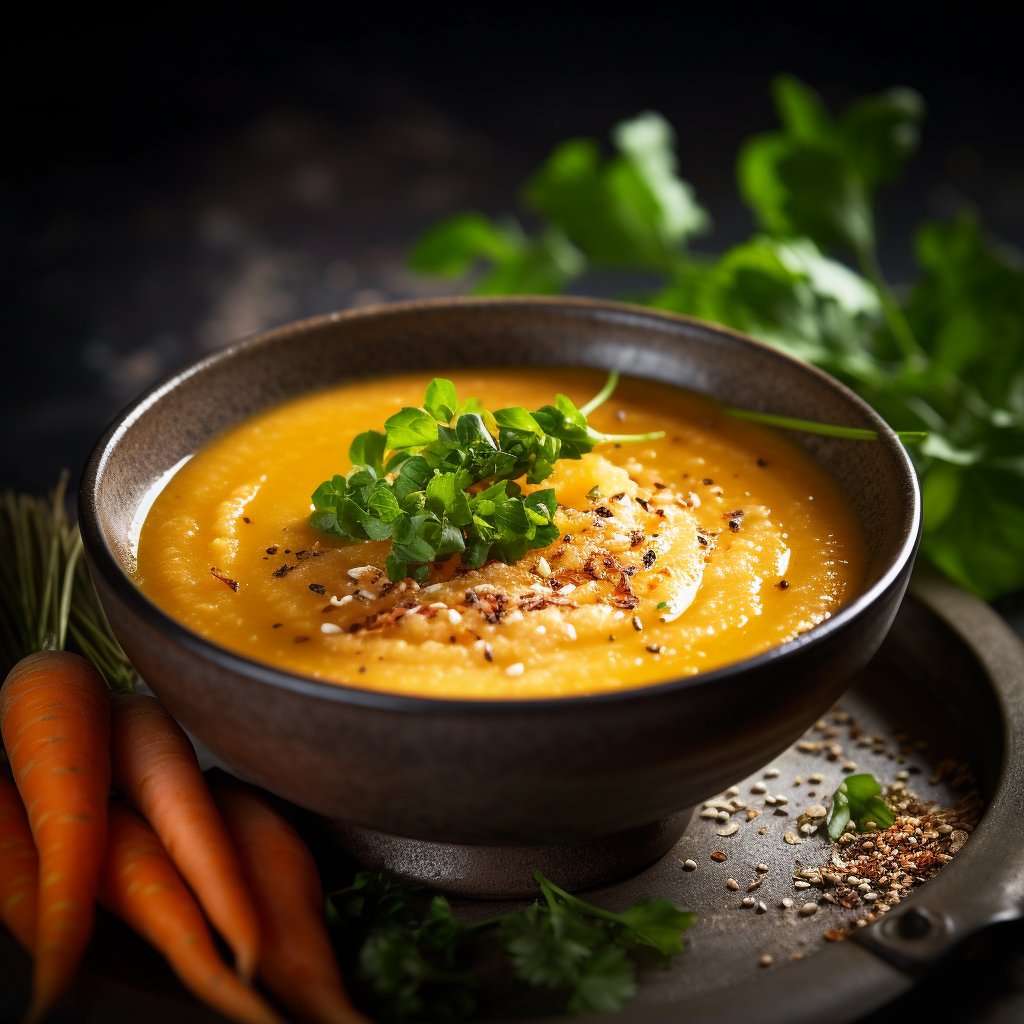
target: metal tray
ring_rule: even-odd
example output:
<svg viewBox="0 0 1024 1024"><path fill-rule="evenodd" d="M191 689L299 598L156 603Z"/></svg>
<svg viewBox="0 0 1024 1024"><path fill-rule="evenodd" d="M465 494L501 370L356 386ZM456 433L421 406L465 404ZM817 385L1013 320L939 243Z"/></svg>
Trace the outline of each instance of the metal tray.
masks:
<svg viewBox="0 0 1024 1024"><path fill-rule="evenodd" d="M1024 646L991 608L940 579L918 575L881 652L845 694L840 707L867 736L885 737L884 744L860 745L849 737L849 723L826 716L844 753L835 760L794 746L764 769L739 784L741 798L761 812L728 837L717 836L719 823L695 816L674 850L641 874L590 893L587 899L616 910L643 896L667 896L695 908L701 920L687 935L687 949L670 971L644 972L638 997L617 1017L624 1022L755 1022L769 1024L827 1019L833 1024L856 1020L911 988L922 973L966 937L991 924L1024 916L1024 850L1020 825L1024 811ZM802 809L834 791L848 759L886 783L899 771L911 772L907 785L920 797L952 806L958 796L945 781L932 783L936 761L949 758L969 763L987 805L982 820L965 845L939 874L846 941L828 943L822 935L867 913L825 903L810 917L796 910L815 890L794 891L792 870L825 864L830 849L816 834L797 846L783 841ZM103 913L79 979L50 1019L57 1021L215 1022L223 1018L195 1003L153 951L121 924ZM0 934L0 1020L15 1019L27 996L28 961L7 934ZM514 994L491 1014L513 1020L537 1005L530 993ZM456 899L456 913L467 919L493 915L497 905ZM767 910L741 906L758 863L770 868L754 894ZM310 831L310 837L328 882L343 869ZM789 801L778 814L750 789L759 780ZM741 884L738 892L725 887L729 877ZM710 858L715 850L727 854L724 863ZM807 738L820 743L824 734L812 730ZM797 901L792 909L781 906L785 896ZM820 784L807 782L812 773L824 776ZM684 869L686 859L696 861L696 870ZM760 964L765 953L772 957L771 967Z"/></svg>

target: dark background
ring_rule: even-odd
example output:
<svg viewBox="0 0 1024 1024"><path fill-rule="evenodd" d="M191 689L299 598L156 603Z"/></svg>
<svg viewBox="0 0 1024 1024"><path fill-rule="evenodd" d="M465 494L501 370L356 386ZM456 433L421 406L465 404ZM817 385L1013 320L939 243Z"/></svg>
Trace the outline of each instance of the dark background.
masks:
<svg viewBox="0 0 1024 1024"><path fill-rule="evenodd" d="M912 229L917 222L973 204L995 236L1024 249L1024 155L1020 36L991 11L951 9L910 19L883 8L795 11L753 19L738 6L710 15L681 9L673 18L649 5L563 14L531 7L421 14L391 8L373 16L284 7L230 18L159 10L148 24L42 22L10 32L5 55L5 149L0 195L6 296L0 390L0 487L45 491L64 465L76 476L93 442L120 407L166 373L242 335L298 317L390 299L457 290L414 278L402 266L405 249L418 231L455 210L514 211L517 187L559 139L583 133L605 140L614 122L648 108L664 113L676 128L681 170L713 217L716 230L697 246L716 252L748 235L752 225L735 187L733 164L738 145L750 133L775 126L767 85L772 74L787 69L819 89L834 111L859 94L899 84L917 87L929 105L921 149L902 182L881 197L882 263L895 285L913 280ZM1024 1020L1024 942L1019 926L1006 926L968 948L906 1004L871 1018L881 1024L912 1011L986 1022ZM582 289L601 294L609 283L594 277Z"/></svg>

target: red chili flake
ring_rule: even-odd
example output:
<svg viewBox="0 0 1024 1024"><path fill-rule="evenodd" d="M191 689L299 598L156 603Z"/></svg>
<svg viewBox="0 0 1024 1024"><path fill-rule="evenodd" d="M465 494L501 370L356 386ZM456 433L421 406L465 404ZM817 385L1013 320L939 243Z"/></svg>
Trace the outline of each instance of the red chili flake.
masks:
<svg viewBox="0 0 1024 1024"><path fill-rule="evenodd" d="M307 636L297 636L293 639L295 643L300 643L307 642L310 638Z"/></svg>
<svg viewBox="0 0 1024 1024"><path fill-rule="evenodd" d="M664 489L668 486L661 482L655 481L653 485L658 490Z"/></svg>
<svg viewBox="0 0 1024 1024"><path fill-rule="evenodd" d="M703 485L707 486L711 486L714 482L712 478L705 477L702 481Z"/></svg>
<svg viewBox="0 0 1024 1024"><path fill-rule="evenodd" d="M314 583L309 585L308 589L311 591L320 595L324 595L326 593L326 589L324 585Z"/></svg>
<svg viewBox="0 0 1024 1024"><path fill-rule="evenodd" d="M227 585L236 593L239 589L239 584L225 573L215 567L211 567L211 572L215 577L223 582Z"/></svg>
<svg viewBox="0 0 1024 1024"><path fill-rule="evenodd" d="M267 548L266 551L268 555L272 555L277 553L278 547L277 545L273 545Z"/></svg>
<svg viewBox="0 0 1024 1024"><path fill-rule="evenodd" d="M281 628L282 624L283 623L274 623L272 626L273 629Z"/></svg>
<svg viewBox="0 0 1024 1024"><path fill-rule="evenodd" d="M638 616L634 615L631 620L631 623L634 629L639 632L643 630L642 622Z"/></svg>
<svg viewBox="0 0 1024 1024"><path fill-rule="evenodd" d="M659 654L663 652L663 646L656 644L651 645L647 645L645 649L650 653L655 654Z"/></svg>
<svg viewBox="0 0 1024 1024"><path fill-rule="evenodd" d="M248 524L250 523L250 519L247 517L242 517L244 523Z"/></svg>
<svg viewBox="0 0 1024 1024"><path fill-rule="evenodd" d="M271 575L277 578L283 578L285 576L297 566L291 566L285 563L278 569L274 571Z"/></svg>
<svg viewBox="0 0 1024 1024"><path fill-rule="evenodd" d="M656 552L652 549L648 549L642 556L642 560L644 567L648 569L653 565L656 560L657 556Z"/></svg>
<svg viewBox="0 0 1024 1024"><path fill-rule="evenodd" d="M650 508L649 503L645 500L641 498L637 498L637 502L644 510L649 512Z"/></svg>
<svg viewBox="0 0 1024 1024"><path fill-rule="evenodd" d="M485 659L489 662L493 662L493 648L489 643L485 643L484 648L484 655Z"/></svg>
<svg viewBox="0 0 1024 1024"><path fill-rule="evenodd" d="M761 457L756 460L758 466L763 468L769 465L769 461Z"/></svg>
<svg viewBox="0 0 1024 1024"><path fill-rule="evenodd" d="M596 515L600 516L603 518L609 518L614 516L613 512L604 506L599 506L595 511Z"/></svg>

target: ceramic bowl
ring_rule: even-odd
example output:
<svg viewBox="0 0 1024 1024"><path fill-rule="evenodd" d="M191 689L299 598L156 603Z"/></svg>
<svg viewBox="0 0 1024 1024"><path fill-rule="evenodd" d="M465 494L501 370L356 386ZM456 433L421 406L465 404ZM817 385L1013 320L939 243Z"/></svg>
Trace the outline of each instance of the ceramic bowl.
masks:
<svg viewBox="0 0 1024 1024"><path fill-rule="evenodd" d="M913 467L897 438L865 403L829 376L740 334L698 321L605 301L525 298L411 302L319 317L262 333L189 367L153 388L122 413L98 443L86 466L80 494L80 520L90 567L114 632L148 684L175 717L225 763L275 794L348 825L434 843L525 846L577 843L648 826L743 778L786 748L839 697L848 678L868 661L889 629L909 578L920 530L920 499ZM704 674L611 694L542 700L481 702L397 696L316 681L244 658L190 631L153 605L132 582L131 523L154 480L226 428L288 399L337 383L400 371L524 365L576 365L611 369L696 390L739 407L877 430L878 442L854 442L800 433L790 435L834 479L847 498L866 539L867 580L862 592L823 624L762 655Z"/></svg>

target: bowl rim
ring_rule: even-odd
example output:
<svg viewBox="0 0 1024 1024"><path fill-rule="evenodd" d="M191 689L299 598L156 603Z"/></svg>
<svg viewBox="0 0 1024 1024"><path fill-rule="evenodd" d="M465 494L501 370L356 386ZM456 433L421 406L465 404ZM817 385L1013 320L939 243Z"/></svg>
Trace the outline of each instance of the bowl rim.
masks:
<svg viewBox="0 0 1024 1024"><path fill-rule="evenodd" d="M569 296L458 296L391 302L309 317L249 335L176 371L150 387L120 411L96 443L84 467L78 495L78 515L88 563L115 595L147 624L194 655L256 682L310 697L385 711L450 714L506 714L540 710L573 710L585 705L658 699L676 691L697 686L712 686L731 676L754 671L821 645L833 634L847 627L904 578L921 541L922 503L918 478L909 454L885 420L856 393L824 371L734 329L685 315L609 300ZM114 446L150 408L187 380L211 366L281 337L322 325L446 307L528 307L532 306L572 309L691 325L735 340L789 362L836 389L864 412L883 441L896 453L911 484L912 525L890 565L876 582L826 620L788 641L759 654L710 671L605 693L556 697L481 699L417 696L365 689L345 683L322 681L251 659L190 630L149 599L123 569L100 526L98 489Z"/></svg>

